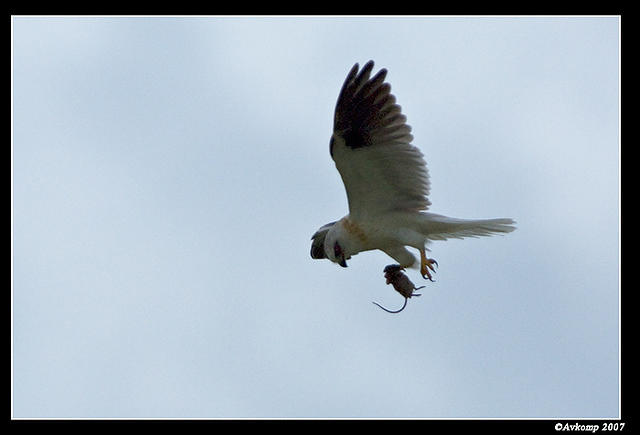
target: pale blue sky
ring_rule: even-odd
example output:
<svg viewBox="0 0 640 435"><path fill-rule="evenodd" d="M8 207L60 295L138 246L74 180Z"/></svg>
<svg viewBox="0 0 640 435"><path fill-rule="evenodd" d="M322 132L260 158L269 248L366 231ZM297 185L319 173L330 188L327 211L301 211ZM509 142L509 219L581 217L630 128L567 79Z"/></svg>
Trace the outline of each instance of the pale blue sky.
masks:
<svg viewBox="0 0 640 435"><path fill-rule="evenodd" d="M12 81L13 417L615 417L619 415L619 19L615 17L529 17L261 18L179 17L153 18L13 17L12 22ZM435 278L401 315L388 315L370 301L398 308L403 299L383 282L382 269L393 261L380 252L360 253L345 268L309 258L310 237L317 228L348 213L343 186L328 151L335 100L348 69L371 59L389 71L387 78L413 129L414 143L424 152L432 180L431 211L462 218L512 217L519 228L507 236L432 243L431 255L440 265ZM409 277L422 285L416 272Z"/></svg>

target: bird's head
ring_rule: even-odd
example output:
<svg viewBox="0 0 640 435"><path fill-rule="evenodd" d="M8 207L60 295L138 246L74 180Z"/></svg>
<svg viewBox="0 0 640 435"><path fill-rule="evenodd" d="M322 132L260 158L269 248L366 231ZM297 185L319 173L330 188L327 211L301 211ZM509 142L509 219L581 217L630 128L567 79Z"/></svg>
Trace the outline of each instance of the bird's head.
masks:
<svg viewBox="0 0 640 435"><path fill-rule="evenodd" d="M323 226L317 230L312 237L311 257L315 259L322 259L326 258L335 263L337 263L343 267L347 267L346 260L350 259L348 248L348 237L344 232L342 225L335 225L337 222L332 222Z"/></svg>
<svg viewBox="0 0 640 435"><path fill-rule="evenodd" d="M343 233L342 225L334 225L328 230L324 243L324 249L326 257L333 262L338 264L343 267L347 267L346 259L347 260L351 258L348 249L348 240Z"/></svg>

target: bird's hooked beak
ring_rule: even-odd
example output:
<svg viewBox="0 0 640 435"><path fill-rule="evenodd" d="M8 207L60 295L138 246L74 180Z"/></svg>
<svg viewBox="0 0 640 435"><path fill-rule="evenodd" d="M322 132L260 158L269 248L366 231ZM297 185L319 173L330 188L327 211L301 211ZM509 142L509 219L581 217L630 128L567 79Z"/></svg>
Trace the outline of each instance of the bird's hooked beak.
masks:
<svg viewBox="0 0 640 435"><path fill-rule="evenodd" d="M348 267L345 259L343 255L338 263L341 266L346 268L347 267Z"/></svg>

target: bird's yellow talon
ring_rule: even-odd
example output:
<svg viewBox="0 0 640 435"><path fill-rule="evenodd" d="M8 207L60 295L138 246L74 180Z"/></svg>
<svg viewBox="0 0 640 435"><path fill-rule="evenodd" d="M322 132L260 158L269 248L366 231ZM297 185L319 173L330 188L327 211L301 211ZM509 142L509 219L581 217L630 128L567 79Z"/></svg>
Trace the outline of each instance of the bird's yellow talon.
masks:
<svg viewBox="0 0 640 435"><path fill-rule="evenodd" d="M425 251L420 249L421 259L421 267L420 271L423 278L433 281L432 276L430 270L435 273L435 269L433 265L435 264L437 267L438 263L434 259L430 259L426 257Z"/></svg>

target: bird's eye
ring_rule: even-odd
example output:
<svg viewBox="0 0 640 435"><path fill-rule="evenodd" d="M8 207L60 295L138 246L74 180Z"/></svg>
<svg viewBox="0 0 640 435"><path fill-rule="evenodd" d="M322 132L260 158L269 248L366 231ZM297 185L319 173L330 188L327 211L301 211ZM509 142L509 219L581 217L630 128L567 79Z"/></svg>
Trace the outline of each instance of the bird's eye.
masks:
<svg viewBox="0 0 640 435"><path fill-rule="evenodd" d="M340 258L342 255L342 250L337 241L334 245L334 254L336 258Z"/></svg>

